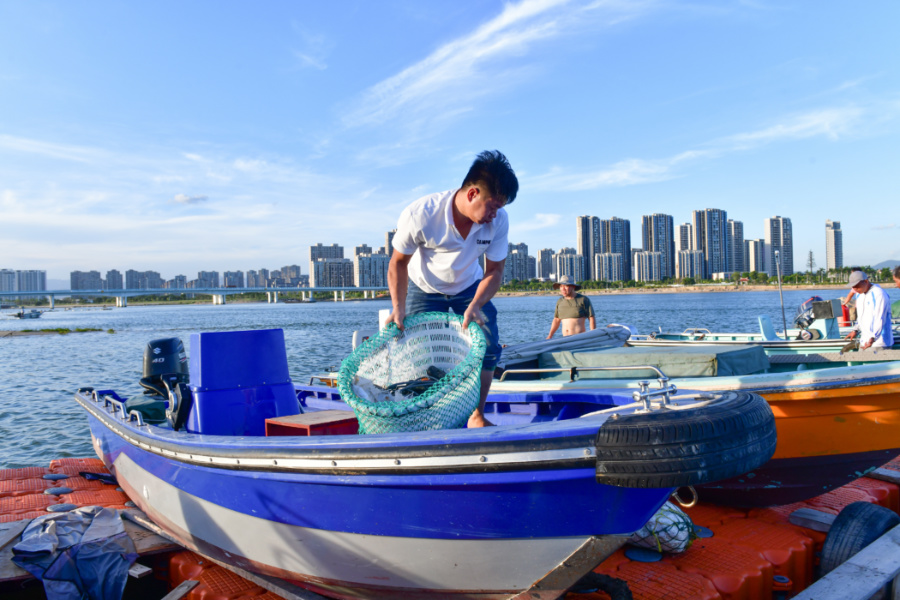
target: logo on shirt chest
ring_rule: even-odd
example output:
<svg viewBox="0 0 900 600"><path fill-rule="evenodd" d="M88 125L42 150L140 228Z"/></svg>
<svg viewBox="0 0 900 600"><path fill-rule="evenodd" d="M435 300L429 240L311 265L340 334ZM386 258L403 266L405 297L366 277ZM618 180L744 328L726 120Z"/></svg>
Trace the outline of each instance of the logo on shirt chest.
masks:
<svg viewBox="0 0 900 600"><path fill-rule="evenodd" d="M491 242L491 240L487 240L477 239L476 237L476 244L479 245L489 245Z"/></svg>

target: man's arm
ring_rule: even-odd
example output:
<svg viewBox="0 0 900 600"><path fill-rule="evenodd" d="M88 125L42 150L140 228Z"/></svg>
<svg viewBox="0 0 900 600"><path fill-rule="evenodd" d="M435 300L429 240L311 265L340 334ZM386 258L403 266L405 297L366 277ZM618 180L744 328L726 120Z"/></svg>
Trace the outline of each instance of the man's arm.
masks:
<svg viewBox="0 0 900 600"><path fill-rule="evenodd" d="M551 339L559 328L561 321L561 319L555 316L552 321L550 331L546 339Z"/></svg>
<svg viewBox="0 0 900 600"><path fill-rule="evenodd" d="M590 316L589 318L589 322L590 330L595 330L596 328L596 321L595 316Z"/></svg>
<svg viewBox="0 0 900 600"><path fill-rule="evenodd" d="M403 322L405 318L406 300L409 279L408 276L408 265L413 255L406 255L394 249L389 265L388 274L388 285L393 307L388 323L393 322L402 330L404 329Z"/></svg>
<svg viewBox="0 0 900 600"><path fill-rule="evenodd" d="M483 326L484 322L483 316L481 312L481 307L489 301L496 294L501 284L503 271L506 259L497 262L489 260L485 256L485 266L484 277L480 283L472 300L464 314L463 329L467 328L469 323L473 321Z"/></svg>

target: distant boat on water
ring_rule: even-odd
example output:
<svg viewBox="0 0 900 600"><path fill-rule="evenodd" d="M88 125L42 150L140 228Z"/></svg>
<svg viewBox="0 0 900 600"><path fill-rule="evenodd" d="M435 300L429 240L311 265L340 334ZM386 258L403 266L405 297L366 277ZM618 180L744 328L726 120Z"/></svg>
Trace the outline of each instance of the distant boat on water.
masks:
<svg viewBox="0 0 900 600"><path fill-rule="evenodd" d="M13 314L14 317L21 319L33 319L40 318L43 312L35 309L28 311L22 309L18 312Z"/></svg>

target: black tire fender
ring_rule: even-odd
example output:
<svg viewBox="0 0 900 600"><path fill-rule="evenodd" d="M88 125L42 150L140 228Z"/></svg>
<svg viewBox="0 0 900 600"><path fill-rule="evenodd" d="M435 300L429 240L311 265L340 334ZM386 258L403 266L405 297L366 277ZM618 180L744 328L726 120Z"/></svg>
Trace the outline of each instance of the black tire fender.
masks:
<svg viewBox="0 0 900 600"><path fill-rule="evenodd" d="M608 419L598 431L595 442L597 451L596 478L599 483L623 487L652 488L674 488L717 481L746 473L766 463L774 454L776 443L775 419L768 403L758 394L740 391L727 391L704 394L704 401L691 408L675 410L663 408L643 413L625 413Z"/></svg>
<svg viewBox="0 0 900 600"><path fill-rule="evenodd" d="M821 577L828 573L900 523L900 517L888 508L866 502L854 502L843 508L832 524L822 548L819 568Z"/></svg>
<svg viewBox="0 0 900 600"><path fill-rule="evenodd" d="M628 586L626 581L608 575L590 572L569 588L569 592L577 594L587 594L601 591L605 593L609 596L611 600L633 600L633 596Z"/></svg>

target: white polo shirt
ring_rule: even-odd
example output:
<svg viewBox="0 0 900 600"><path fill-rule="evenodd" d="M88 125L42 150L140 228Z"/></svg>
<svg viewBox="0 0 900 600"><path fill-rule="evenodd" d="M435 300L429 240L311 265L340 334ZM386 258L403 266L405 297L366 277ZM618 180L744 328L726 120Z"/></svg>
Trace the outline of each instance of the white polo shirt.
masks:
<svg viewBox="0 0 900 600"><path fill-rule="evenodd" d="M410 280L426 293L457 294L483 278L483 270L477 261L483 253L487 259L497 262L506 258L508 253L508 214L501 208L492 222L485 224L473 223L468 235L464 240L453 223L453 200L458 189L424 196L412 203L401 213L392 243L393 248L405 255L413 255L408 268Z"/></svg>
<svg viewBox="0 0 900 600"><path fill-rule="evenodd" d="M857 302L858 324L860 332L859 339L861 343L866 343L870 338L875 338L873 347L885 347L890 348L894 343L891 318L891 305L889 296L878 284L871 284L866 294L857 294Z"/></svg>

